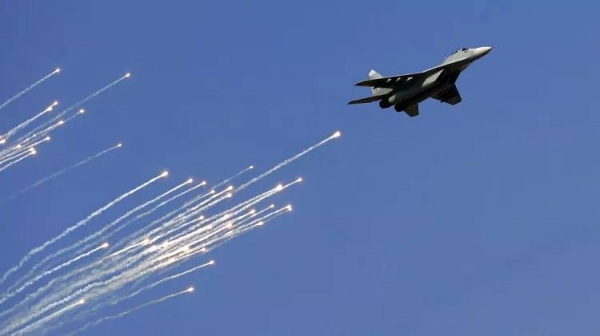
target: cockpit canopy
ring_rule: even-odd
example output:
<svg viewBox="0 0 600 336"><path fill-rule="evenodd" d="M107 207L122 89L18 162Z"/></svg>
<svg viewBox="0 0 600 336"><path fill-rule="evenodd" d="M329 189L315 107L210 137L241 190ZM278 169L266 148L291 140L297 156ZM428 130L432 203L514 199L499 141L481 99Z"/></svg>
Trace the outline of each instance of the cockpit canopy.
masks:
<svg viewBox="0 0 600 336"><path fill-rule="evenodd" d="M463 48L465 47L461 48L457 50L453 53L451 54L456 54L460 52L466 51L469 49L467 48Z"/></svg>

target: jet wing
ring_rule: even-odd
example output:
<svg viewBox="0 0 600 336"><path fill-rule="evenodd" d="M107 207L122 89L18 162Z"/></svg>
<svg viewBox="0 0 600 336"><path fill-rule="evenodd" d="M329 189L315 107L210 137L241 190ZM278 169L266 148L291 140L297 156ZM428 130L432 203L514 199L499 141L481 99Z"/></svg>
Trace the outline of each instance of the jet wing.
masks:
<svg viewBox="0 0 600 336"><path fill-rule="evenodd" d="M421 73L417 73L413 74L406 74L397 76L385 77L373 79L366 80L356 83L355 86L371 87L384 88L391 88L400 83L405 82L411 78L421 75Z"/></svg>
<svg viewBox="0 0 600 336"><path fill-rule="evenodd" d="M397 85L407 81L413 78L424 76L428 75L435 71L440 69L442 67L438 66L438 67L431 68L421 72L415 73L411 73L394 76L371 79L366 80L356 83L355 86L377 87L380 88L392 88Z"/></svg>
<svg viewBox="0 0 600 336"><path fill-rule="evenodd" d="M438 100L443 103L446 103L451 105L455 105L461 102L462 98L456 86L457 85L452 85L451 87L447 89L432 96L431 98Z"/></svg>

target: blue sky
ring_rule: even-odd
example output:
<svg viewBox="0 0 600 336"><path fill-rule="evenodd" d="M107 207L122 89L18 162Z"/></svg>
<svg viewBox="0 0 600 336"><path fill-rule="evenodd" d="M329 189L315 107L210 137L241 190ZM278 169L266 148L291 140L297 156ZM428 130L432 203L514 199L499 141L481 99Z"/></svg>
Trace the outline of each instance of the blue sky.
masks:
<svg viewBox="0 0 600 336"><path fill-rule="evenodd" d="M8 196L38 179L122 140L126 147L2 205L0 269L12 268L24 254L126 190L169 168L169 186L190 176L216 182L253 163L262 171L340 129L344 135L265 180L256 191L303 175L306 181L273 200L278 204L293 203L295 211L210 253L218 264L139 297L140 303L194 284L198 291L90 329L88 335L174 334L179 335L568 335L593 333L600 298L595 289L600 277L595 265L598 252L598 165L597 62L599 54L595 3L458 1L448 2L349 1L253 2L151 2L113 1L3 2L0 6L0 36L4 52L0 53L0 98L1 102L58 66L64 71L0 111L0 127L2 132L58 99L66 107L130 70L134 77L85 105L90 113L57 132L36 158L0 174L3 196ZM464 101L453 107L429 100L421 105L421 114L417 119L372 105L346 106L349 100L369 95L369 90L352 86L373 68L386 75L418 71L437 64L459 47L497 46L490 54L465 71L457 83ZM129 208L123 204L107 217L113 218Z"/></svg>

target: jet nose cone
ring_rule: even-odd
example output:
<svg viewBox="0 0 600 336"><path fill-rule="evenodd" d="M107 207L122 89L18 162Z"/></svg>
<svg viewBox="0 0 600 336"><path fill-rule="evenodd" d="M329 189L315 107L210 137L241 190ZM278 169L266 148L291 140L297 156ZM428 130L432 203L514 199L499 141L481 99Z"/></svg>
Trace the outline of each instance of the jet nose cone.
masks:
<svg viewBox="0 0 600 336"><path fill-rule="evenodd" d="M489 46L483 46L485 47L480 47L476 49L476 54L480 57L484 56L490 52L490 51L494 48Z"/></svg>

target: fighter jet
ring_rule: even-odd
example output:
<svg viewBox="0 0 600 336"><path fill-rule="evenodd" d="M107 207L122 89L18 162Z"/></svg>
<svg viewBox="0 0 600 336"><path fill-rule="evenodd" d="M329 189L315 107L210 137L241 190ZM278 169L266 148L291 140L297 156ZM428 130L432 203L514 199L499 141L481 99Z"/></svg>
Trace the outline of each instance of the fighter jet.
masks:
<svg viewBox="0 0 600 336"><path fill-rule="evenodd" d="M379 101L380 108L384 109L394 106L395 112L404 112L411 117L419 116L419 103L429 98L455 106L463 100L456 86L456 82L461 72L474 62L491 52L492 47L483 46L475 48L460 48L450 55L439 65L421 72L385 77L373 69L368 73L369 78L354 85L358 86L371 87L373 96L351 101L347 104L359 104Z"/></svg>

